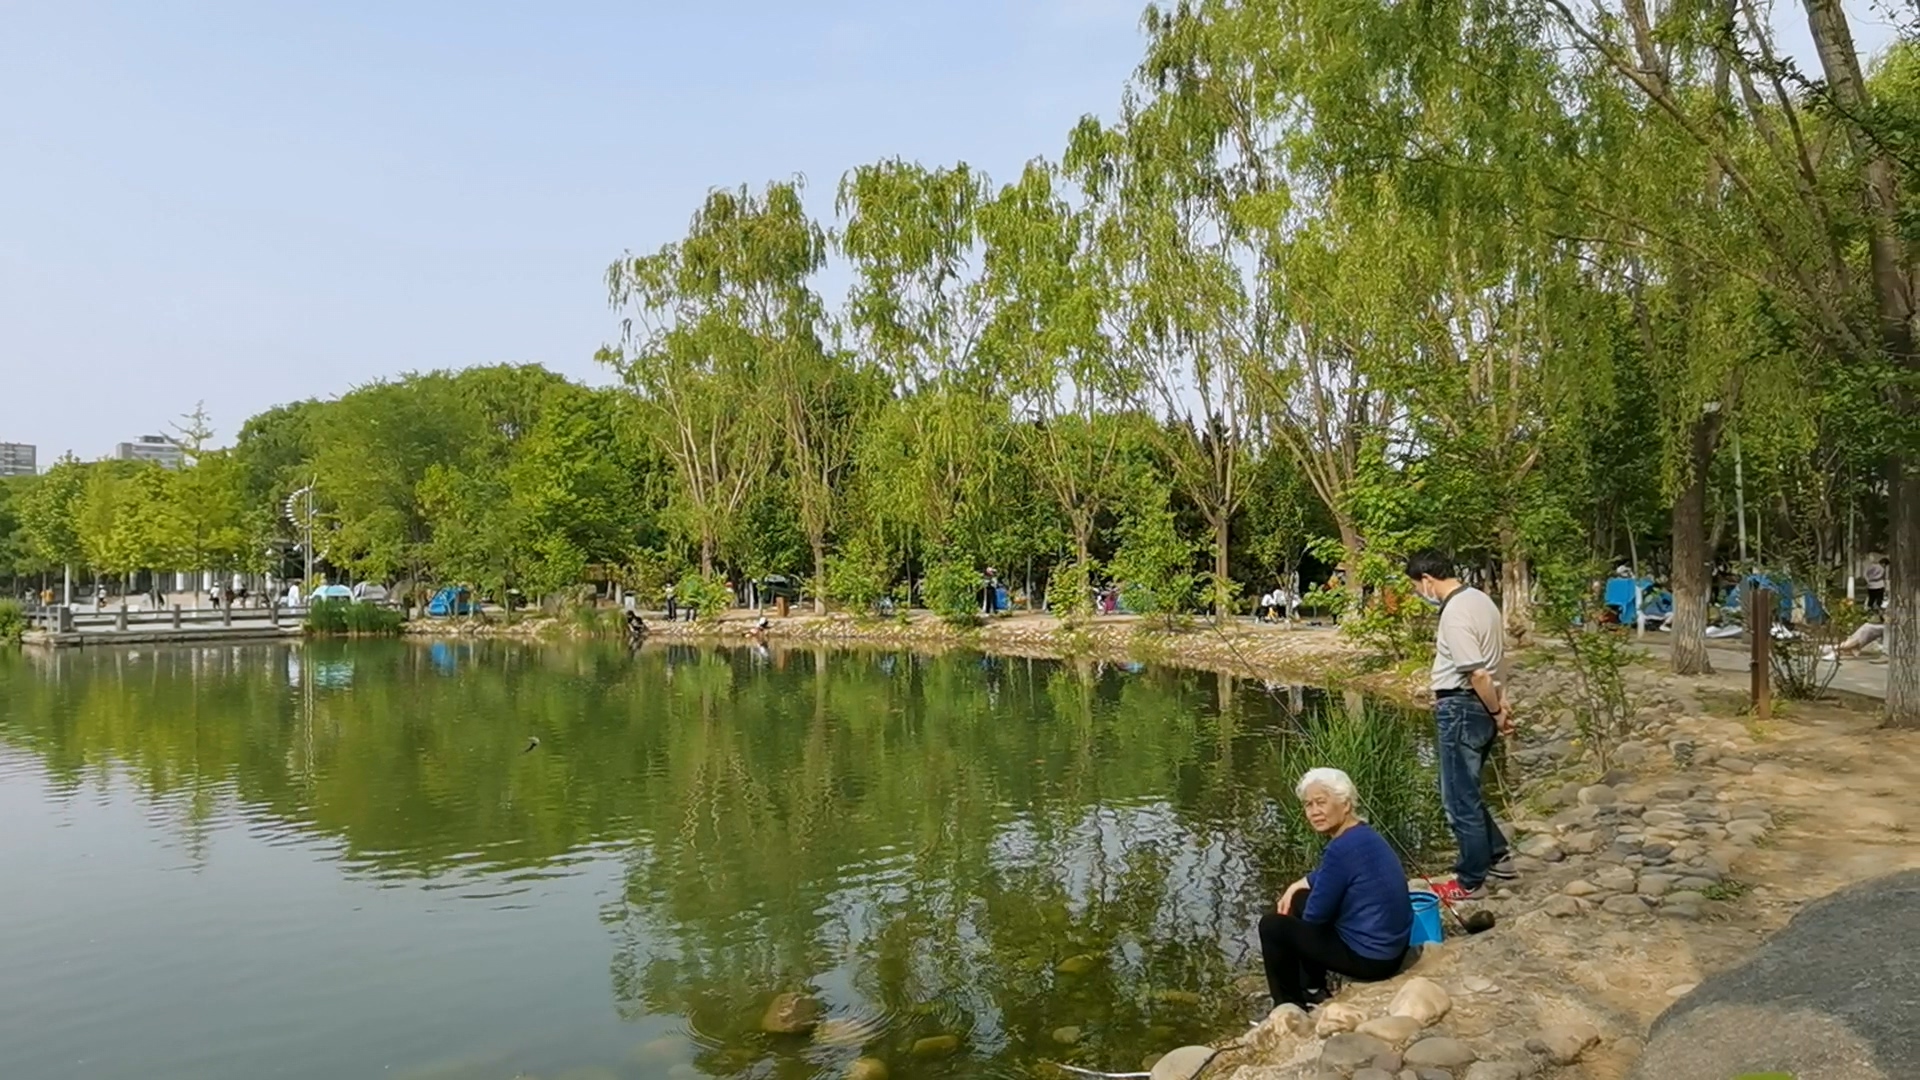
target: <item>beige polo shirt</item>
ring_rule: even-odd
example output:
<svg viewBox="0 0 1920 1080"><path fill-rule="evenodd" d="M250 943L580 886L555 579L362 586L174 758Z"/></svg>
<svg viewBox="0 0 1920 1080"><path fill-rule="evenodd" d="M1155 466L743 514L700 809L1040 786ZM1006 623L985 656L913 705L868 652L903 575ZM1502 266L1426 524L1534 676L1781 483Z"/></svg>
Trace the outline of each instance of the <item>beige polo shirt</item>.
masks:
<svg viewBox="0 0 1920 1080"><path fill-rule="evenodd" d="M1446 598L1441 605L1436 633L1435 656L1431 672L1431 688L1436 691L1469 688L1471 671L1486 669L1499 681L1504 655L1504 621L1498 605L1483 591L1464 585Z"/></svg>

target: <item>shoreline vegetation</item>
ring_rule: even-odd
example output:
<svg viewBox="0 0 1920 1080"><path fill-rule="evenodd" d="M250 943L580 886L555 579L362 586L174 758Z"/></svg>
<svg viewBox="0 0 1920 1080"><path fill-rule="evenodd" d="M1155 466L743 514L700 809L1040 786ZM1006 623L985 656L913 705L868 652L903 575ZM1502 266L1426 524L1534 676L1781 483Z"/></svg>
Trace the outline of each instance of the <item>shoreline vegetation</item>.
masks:
<svg viewBox="0 0 1920 1080"><path fill-rule="evenodd" d="M794 613L785 618L769 618L765 637L769 646L883 648L935 653L953 649L970 649L1001 656L1058 660L1082 659L1121 663L1167 664L1249 679L1361 690L1414 706L1425 701L1423 666L1387 665L1366 646L1330 626L1262 624L1236 618L1219 627L1201 617L1176 621L1170 628L1164 620L1123 614L1068 621L1046 613L1021 613L984 619L976 625L958 625L929 611L914 610L901 617L861 617L840 613ZM540 615L406 621L404 635L424 638L501 637L540 639L623 636L620 611L593 611L594 618ZM755 643L758 612L743 609L718 617L685 622L648 618L646 643L665 641L743 645Z"/></svg>

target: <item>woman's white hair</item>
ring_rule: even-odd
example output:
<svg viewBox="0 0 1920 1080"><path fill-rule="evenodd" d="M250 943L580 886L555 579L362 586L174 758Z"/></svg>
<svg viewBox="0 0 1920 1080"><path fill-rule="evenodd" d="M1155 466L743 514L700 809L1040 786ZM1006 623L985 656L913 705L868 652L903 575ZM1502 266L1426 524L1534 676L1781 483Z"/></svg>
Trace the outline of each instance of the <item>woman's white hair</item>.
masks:
<svg viewBox="0 0 1920 1080"><path fill-rule="evenodd" d="M1295 790L1296 797L1304 800L1311 788L1323 788L1334 800L1352 808L1358 808L1358 791L1348 774L1342 770L1330 767L1317 767L1307 771L1297 784Z"/></svg>

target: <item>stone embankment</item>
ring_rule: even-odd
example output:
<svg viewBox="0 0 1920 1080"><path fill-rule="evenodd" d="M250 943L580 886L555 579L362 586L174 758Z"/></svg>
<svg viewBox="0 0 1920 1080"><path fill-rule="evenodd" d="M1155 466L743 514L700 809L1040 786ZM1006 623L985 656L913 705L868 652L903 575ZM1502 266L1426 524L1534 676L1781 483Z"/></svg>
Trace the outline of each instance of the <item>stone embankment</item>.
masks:
<svg viewBox="0 0 1920 1080"><path fill-rule="evenodd" d="M1628 673L1637 710L1632 737L1612 747L1604 770L1562 707L1573 675L1533 655L1512 680L1520 713L1531 721L1506 761L1519 881L1497 888L1483 905L1499 917L1493 931L1468 937L1449 924L1449 941L1426 951L1406 976L1391 983L1349 986L1311 1019L1278 1009L1198 1072L1159 1068L1153 1080L1198 1076L1250 1080L1520 1080L1532 1077L1636 1078L1650 1028L1664 1011L1688 1009L1696 983L1748 960L1803 904L1847 884L1920 863L1912 831L1920 822L1908 794L1920 780L1920 734L1879 730L1871 708L1795 703L1767 727L1739 714L1737 698L1710 680L1679 680L1648 665ZM1788 1043L1702 1066L1716 1080L1783 1067L1794 1050ZM1805 1030L1846 1030L1857 1002L1802 1025Z"/></svg>

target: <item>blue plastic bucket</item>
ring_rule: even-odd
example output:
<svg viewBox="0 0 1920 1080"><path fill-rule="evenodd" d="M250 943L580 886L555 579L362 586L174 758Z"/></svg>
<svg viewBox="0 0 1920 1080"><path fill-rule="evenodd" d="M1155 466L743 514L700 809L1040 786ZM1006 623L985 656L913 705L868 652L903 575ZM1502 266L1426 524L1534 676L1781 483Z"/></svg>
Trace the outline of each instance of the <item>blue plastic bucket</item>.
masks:
<svg viewBox="0 0 1920 1080"><path fill-rule="evenodd" d="M1443 942L1443 926L1439 906L1439 898L1433 892L1411 891L1412 924L1409 943L1413 947Z"/></svg>

